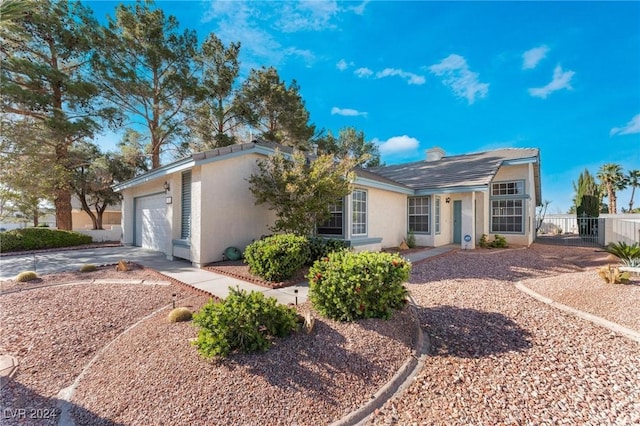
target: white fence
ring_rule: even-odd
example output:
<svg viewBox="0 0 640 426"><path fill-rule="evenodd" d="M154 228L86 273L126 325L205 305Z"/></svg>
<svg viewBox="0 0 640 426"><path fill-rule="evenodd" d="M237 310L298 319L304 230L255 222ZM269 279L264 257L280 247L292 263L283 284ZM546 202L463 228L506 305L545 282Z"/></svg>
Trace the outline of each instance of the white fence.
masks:
<svg viewBox="0 0 640 426"><path fill-rule="evenodd" d="M103 230L81 229L77 229L73 231L91 236L93 242L121 241L122 233L122 227L118 225L105 225Z"/></svg>
<svg viewBox="0 0 640 426"><path fill-rule="evenodd" d="M598 224L596 232L598 245L606 245L612 242L624 242L628 244L632 244L636 242L640 242L640 214L601 214L598 219ZM579 235L579 226L577 218L575 214L554 214L546 215L538 231L537 235L542 239L547 240L553 236L568 241L567 236ZM581 240L585 240L584 233Z"/></svg>

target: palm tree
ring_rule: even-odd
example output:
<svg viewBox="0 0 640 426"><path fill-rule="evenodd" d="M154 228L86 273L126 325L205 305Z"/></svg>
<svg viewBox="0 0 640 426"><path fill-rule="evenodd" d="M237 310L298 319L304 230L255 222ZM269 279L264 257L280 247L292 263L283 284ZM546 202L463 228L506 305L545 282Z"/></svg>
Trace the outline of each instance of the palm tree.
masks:
<svg viewBox="0 0 640 426"><path fill-rule="evenodd" d="M600 180L602 186L606 189L609 202L609 213L617 214L617 204L616 191L626 189L627 181L626 177L624 174L620 165L613 163L608 163L603 165L602 165L597 174L597 176Z"/></svg>
<svg viewBox="0 0 640 426"><path fill-rule="evenodd" d="M629 203L629 213L632 213L633 209L634 196L636 188L640 188L640 170L636 169L637 170L629 170L627 177L627 183L632 189L631 195Z"/></svg>

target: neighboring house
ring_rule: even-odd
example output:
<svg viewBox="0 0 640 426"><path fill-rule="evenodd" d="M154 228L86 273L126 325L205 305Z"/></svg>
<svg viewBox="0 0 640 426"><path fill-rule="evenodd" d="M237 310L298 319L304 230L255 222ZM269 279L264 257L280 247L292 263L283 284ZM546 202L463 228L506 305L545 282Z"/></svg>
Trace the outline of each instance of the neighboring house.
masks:
<svg viewBox="0 0 640 426"><path fill-rule="evenodd" d="M427 150L427 158L423 161L371 169L357 169L352 193L341 202L331 206L332 218L318 227L318 234L347 240L357 250L379 250L386 247L396 247L406 238L409 231L414 232L418 245L439 246L454 243L466 249L473 249L482 234L505 236L510 243L528 245L535 239L535 208L540 202L540 159L538 149L502 149L472 154L446 157L440 148ZM225 249L231 245L243 249L249 244L267 233L275 220L275 214L265 205L256 206L254 197L249 188L248 177L257 171L256 161L272 154L277 148L286 153L290 149L266 142L253 142L202 152L159 168L116 186L123 193L122 212L123 243L161 251L172 257L188 259L196 266L222 260Z"/></svg>
<svg viewBox="0 0 640 426"><path fill-rule="evenodd" d="M74 230L84 230L93 228L93 223L90 216L81 208L81 203L77 196L73 195L72 198L72 224ZM104 229L110 229L114 226L120 227L122 219L122 206L118 204L116 205L108 205L103 214L103 220L102 224Z"/></svg>

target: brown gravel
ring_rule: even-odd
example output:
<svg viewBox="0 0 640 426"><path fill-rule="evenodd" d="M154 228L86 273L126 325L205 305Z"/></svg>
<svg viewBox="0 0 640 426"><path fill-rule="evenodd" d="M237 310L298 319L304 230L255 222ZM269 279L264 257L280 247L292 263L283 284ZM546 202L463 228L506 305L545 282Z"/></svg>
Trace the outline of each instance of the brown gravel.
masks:
<svg viewBox="0 0 640 426"><path fill-rule="evenodd" d="M533 288L539 280L561 288L596 271L584 272L583 267L593 267L609 260L606 255L586 249L534 245L531 249L505 251L501 253L456 253L416 265L409 287L420 308L419 316L432 346L423 368L407 391L387 402L382 409L368 419L368 424L568 424L595 425L606 424L627 425L640 424L640 347L637 343L541 303L518 291L512 284L520 279ZM633 286L624 307L639 305L640 296ZM611 307L603 296L588 302L592 307L602 302L599 312L605 312ZM604 285L600 287L602 294L619 289ZM573 300L577 303L579 293L574 293ZM613 312L611 319L620 317Z"/></svg>
<svg viewBox="0 0 640 426"><path fill-rule="evenodd" d="M306 281L306 275L308 275L309 267L304 267L297 271L291 279L281 282L272 282L265 280L259 276L252 273L250 271L249 265L240 260L236 261L228 261L216 262L205 266L203 269L229 276L247 281L267 288L281 288L290 286L294 286Z"/></svg>
<svg viewBox="0 0 640 426"><path fill-rule="evenodd" d="M432 345L423 368L407 391L391 400L369 420L368 424L620 424L640 424L640 345L573 316L547 306L516 290L513 283L519 281L539 292L556 292L559 301L631 327L623 318L638 318L639 286L610 286L591 279L595 267L611 261L606 254L589 249L535 246L529 249L460 252L416 264L408 287L419 306L418 317ZM73 414L78 424L290 424L328 424L365 403L395 372L411 352L413 334L412 317L407 311L388 322L371 320L355 324L341 324L319 319L311 335L299 334L280 341L265 355L236 355L219 363L202 360L188 340L197 334L191 323L167 324L165 310L139 324L114 342L87 371L73 398ZM195 309L206 301L203 296L193 296L172 286L78 285L43 288L0 296L0 352L17 356L21 363L15 380L2 389L2 408L53 408L57 392L71 383L98 350L133 323L171 300L170 294L177 291ZM2 424L30 424L5 416ZM41 419L31 424L48 424Z"/></svg>
<svg viewBox="0 0 640 426"><path fill-rule="evenodd" d="M138 279L150 281L163 281L167 279L159 275L154 271L150 269L146 269L139 265L128 262L129 271L116 271L115 265L98 267L96 271L83 273L76 271L71 271L41 275L38 279L26 282L18 282L12 279L0 281L0 294L11 292L18 290L29 290L46 286L70 283L81 281L89 281L99 279L114 279L121 280Z"/></svg>
<svg viewBox="0 0 640 426"><path fill-rule="evenodd" d="M29 419L34 424L50 424L55 421L55 415L48 419L28 417L30 411L43 417L56 407L55 397L60 390L70 385L85 366L99 350L129 326L150 313L171 302L174 292L180 300L192 294L172 285L166 286L136 285L82 284L69 286L53 286L8 294L0 296L0 322L2 326L0 337L0 353L17 357L19 364L16 377L0 390L3 413L3 424L29 424ZM7 414L21 409L27 410L27 417ZM117 375L117 369L110 372Z"/></svg>

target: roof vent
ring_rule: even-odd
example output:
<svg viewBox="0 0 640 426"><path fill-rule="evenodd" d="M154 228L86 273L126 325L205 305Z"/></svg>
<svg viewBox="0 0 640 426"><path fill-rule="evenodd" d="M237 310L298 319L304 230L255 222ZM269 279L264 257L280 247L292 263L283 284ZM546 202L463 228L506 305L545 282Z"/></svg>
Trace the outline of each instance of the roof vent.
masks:
<svg viewBox="0 0 640 426"><path fill-rule="evenodd" d="M442 149L438 147L434 147L427 150L426 151L426 161L429 162L438 161L442 159L445 155L445 151Z"/></svg>

